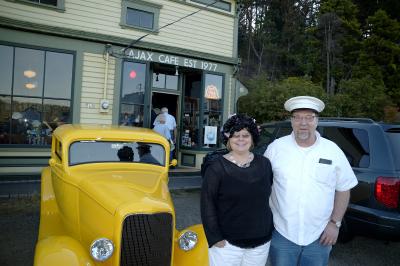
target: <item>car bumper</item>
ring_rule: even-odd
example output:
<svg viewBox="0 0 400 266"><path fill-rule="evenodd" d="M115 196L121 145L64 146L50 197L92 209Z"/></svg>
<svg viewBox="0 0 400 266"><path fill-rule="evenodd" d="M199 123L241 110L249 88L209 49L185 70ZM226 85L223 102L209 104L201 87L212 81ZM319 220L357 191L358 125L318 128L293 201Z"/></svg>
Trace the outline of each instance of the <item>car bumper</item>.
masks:
<svg viewBox="0 0 400 266"><path fill-rule="evenodd" d="M349 232L362 235L375 237L380 239L395 240L400 241L400 212L391 212L373 209L362 206L350 204L345 217L346 224L348 227Z"/></svg>

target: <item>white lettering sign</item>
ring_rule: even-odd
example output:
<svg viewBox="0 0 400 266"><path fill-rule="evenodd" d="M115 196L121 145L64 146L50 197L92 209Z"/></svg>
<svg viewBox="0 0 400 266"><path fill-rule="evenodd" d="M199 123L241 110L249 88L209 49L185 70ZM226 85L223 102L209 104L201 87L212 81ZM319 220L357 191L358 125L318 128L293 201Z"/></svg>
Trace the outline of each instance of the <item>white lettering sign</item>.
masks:
<svg viewBox="0 0 400 266"><path fill-rule="evenodd" d="M153 53L153 52L138 50L130 49L125 52L126 57L137 60L156 62L178 66L182 66L190 68L202 69L203 70L216 72L218 68L218 64L206 61L183 57L181 58L177 56L166 54Z"/></svg>

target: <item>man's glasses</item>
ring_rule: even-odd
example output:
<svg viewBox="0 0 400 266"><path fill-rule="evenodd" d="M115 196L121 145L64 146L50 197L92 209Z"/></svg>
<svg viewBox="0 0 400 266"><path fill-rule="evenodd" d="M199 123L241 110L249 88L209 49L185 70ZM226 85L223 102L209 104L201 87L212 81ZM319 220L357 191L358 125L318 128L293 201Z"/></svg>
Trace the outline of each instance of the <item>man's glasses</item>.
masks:
<svg viewBox="0 0 400 266"><path fill-rule="evenodd" d="M302 116L295 115L291 116L292 121L297 122L295 123L299 123L304 120L305 122L309 123L313 122L316 116L314 115L310 115Z"/></svg>

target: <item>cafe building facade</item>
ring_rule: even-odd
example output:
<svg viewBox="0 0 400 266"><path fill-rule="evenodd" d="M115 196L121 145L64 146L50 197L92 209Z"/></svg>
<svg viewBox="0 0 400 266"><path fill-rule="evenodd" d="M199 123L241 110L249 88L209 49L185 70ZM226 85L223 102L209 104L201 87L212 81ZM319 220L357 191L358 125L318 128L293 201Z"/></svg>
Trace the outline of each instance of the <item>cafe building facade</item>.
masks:
<svg viewBox="0 0 400 266"><path fill-rule="evenodd" d="M217 132L230 113L234 113L237 99L243 92L243 87L235 78L237 63L238 16L235 1L189 0L154 0L150 1L136 0L68 0L56 1L0 0L0 175L38 173L47 164L50 153L51 136L56 127L65 123L108 124L151 128L155 116L162 107L167 107L170 114L176 118L178 132L175 155L180 166L199 168L205 153L222 146Z"/></svg>

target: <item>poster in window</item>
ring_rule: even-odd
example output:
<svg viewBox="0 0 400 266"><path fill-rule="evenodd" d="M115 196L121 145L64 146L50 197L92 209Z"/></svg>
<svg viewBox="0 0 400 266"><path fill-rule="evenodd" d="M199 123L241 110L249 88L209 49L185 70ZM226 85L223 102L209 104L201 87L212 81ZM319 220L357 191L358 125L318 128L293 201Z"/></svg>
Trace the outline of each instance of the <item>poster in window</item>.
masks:
<svg viewBox="0 0 400 266"><path fill-rule="evenodd" d="M205 144L216 144L217 142L217 127L211 126L205 126L204 143Z"/></svg>
<svg viewBox="0 0 400 266"><path fill-rule="evenodd" d="M207 86L205 90L205 97L206 99L215 100L219 100L220 98L219 94L218 89L215 85L211 84Z"/></svg>

